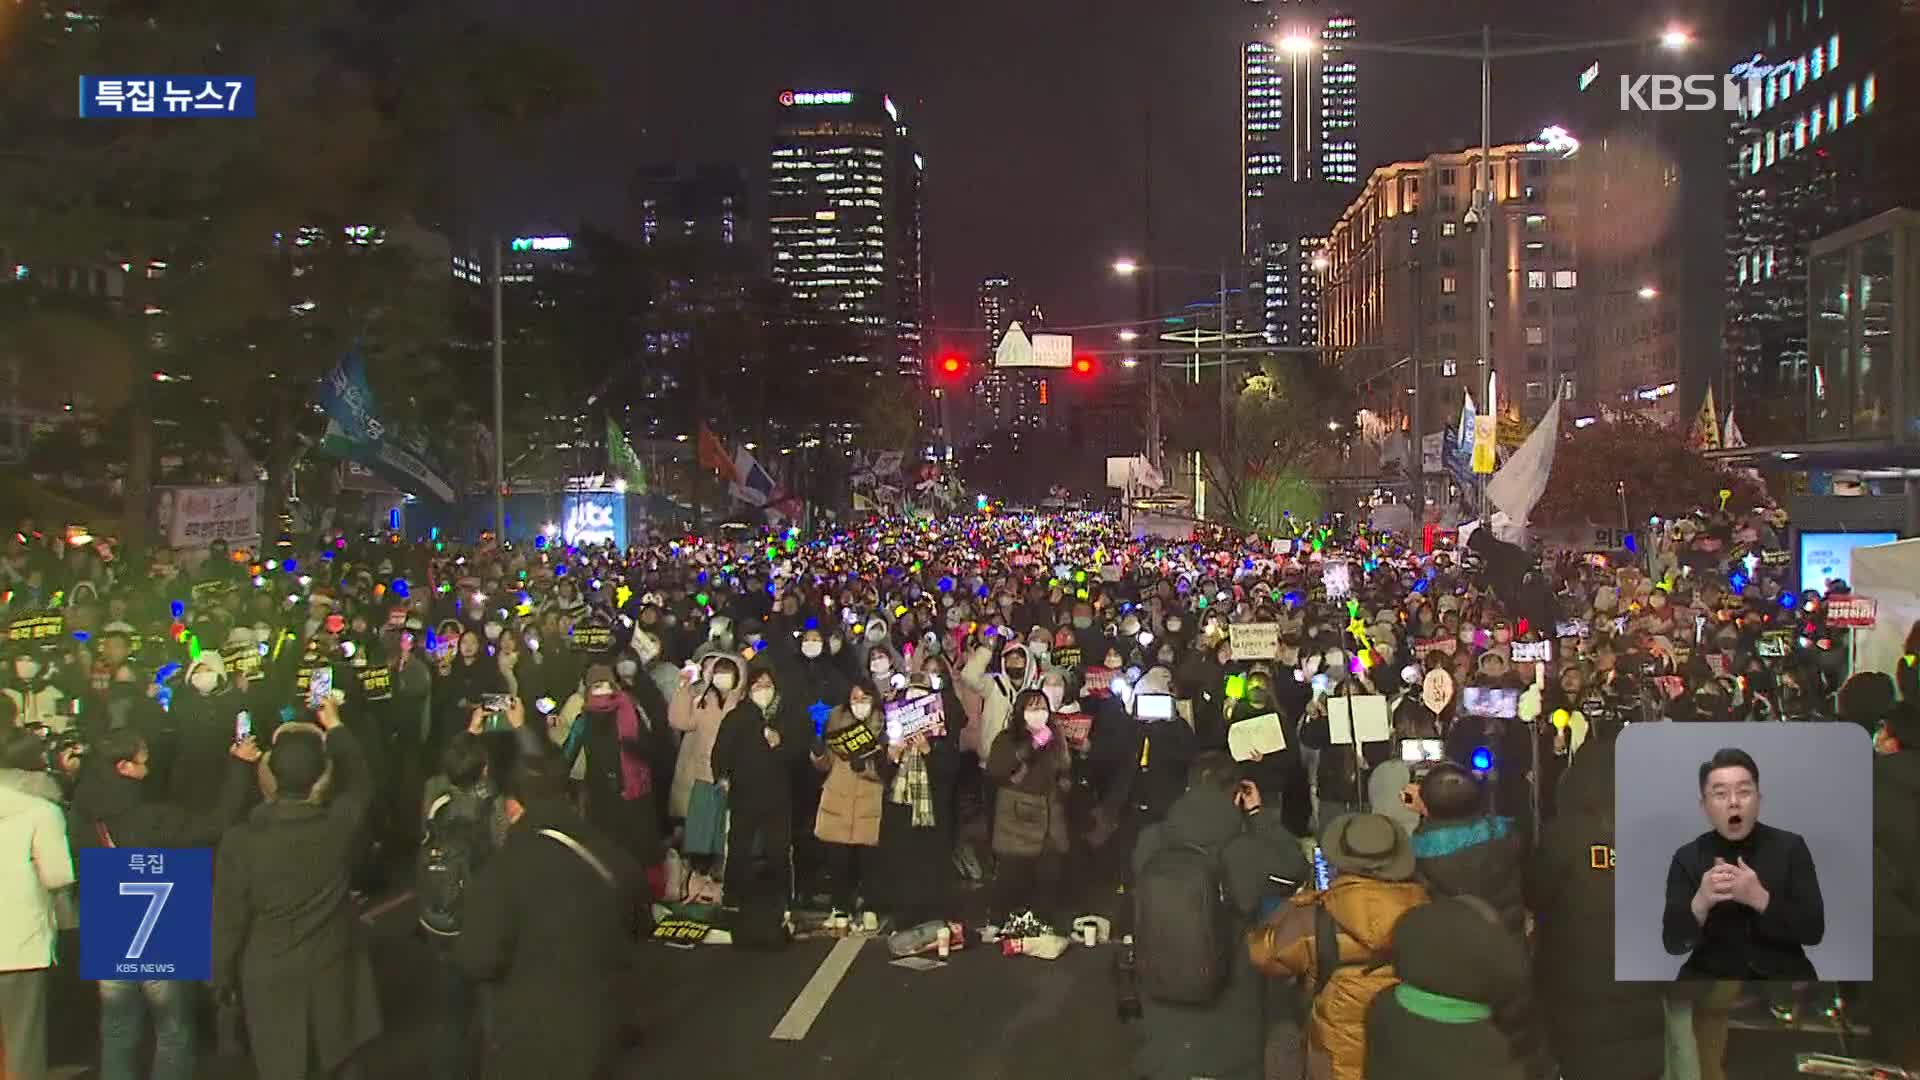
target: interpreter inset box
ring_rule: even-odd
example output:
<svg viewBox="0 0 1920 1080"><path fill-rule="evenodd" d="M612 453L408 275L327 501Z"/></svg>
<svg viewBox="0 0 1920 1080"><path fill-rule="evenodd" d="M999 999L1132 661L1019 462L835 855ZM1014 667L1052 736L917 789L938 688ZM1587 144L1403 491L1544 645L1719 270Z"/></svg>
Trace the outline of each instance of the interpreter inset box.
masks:
<svg viewBox="0 0 1920 1080"><path fill-rule="evenodd" d="M1863 728L1843 723L1663 723L1630 724L1621 734L1617 751L1615 850L1607 854L1615 875L1615 978L1621 980L1865 981L1872 979L1872 741Z"/></svg>

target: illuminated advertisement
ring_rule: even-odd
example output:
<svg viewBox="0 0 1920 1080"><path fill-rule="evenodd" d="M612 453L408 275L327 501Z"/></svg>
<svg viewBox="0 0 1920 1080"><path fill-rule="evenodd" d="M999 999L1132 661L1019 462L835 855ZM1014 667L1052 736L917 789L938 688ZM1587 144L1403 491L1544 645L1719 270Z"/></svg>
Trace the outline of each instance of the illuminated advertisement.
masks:
<svg viewBox="0 0 1920 1080"><path fill-rule="evenodd" d="M787 90L780 94L778 99L781 106L796 107L831 105L849 105L853 103L853 92L841 90L831 91L799 91Z"/></svg>
<svg viewBox="0 0 1920 1080"><path fill-rule="evenodd" d="M1899 540L1898 532L1881 532L1804 532L1800 534L1799 574L1801 591L1824 591L1830 579L1852 580L1851 556L1854 549L1893 543Z"/></svg>
<svg viewBox="0 0 1920 1080"><path fill-rule="evenodd" d="M627 547L627 531L625 495L612 491L572 493L565 498L562 531L566 544L580 546L595 546L611 543L621 548Z"/></svg>

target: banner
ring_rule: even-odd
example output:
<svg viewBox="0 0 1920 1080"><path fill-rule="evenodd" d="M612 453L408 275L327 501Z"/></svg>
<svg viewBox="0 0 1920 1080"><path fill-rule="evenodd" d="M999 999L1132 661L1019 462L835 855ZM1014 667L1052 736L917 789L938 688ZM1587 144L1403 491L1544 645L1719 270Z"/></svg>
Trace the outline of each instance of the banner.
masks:
<svg viewBox="0 0 1920 1080"><path fill-rule="evenodd" d="M260 538L259 489L255 484L158 487L154 489L154 520L168 547L179 548L203 547L216 539L234 546L249 546Z"/></svg>
<svg viewBox="0 0 1920 1080"><path fill-rule="evenodd" d="M1490 414L1475 417L1472 450L1472 472L1478 475L1489 475L1495 471L1497 456L1497 417Z"/></svg>
<svg viewBox="0 0 1920 1080"><path fill-rule="evenodd" d="M1826 609L1826 624L1832 627L1857 628L1872 627L1877 621L1877 602L1870 598L1850 595L1829 600Z"/></svg>
<svg viewBox="0 0 1920 1080"><path fill-rule="evenodd" d="M316 390L316 402L329 418L320 446L322 452L361 463L402 490L417 495L430 495L444 502L452 502L456 495L442 468L430 460L424 441L399 437L380 417L377 403L366 378L363 361L356 349L346 352Z"/></svg>
<svg viewBox="0 0 1920 1080"><path fill-rule="evenodd" d="M648 482L645 471L625 433L609 415L607 422L606 438L610 475L626 481L627 493L637 495L648 494Z"/></svg>
<svg viewBox="0 0 1920 1080"><path fill-rule="evenodd" d="M1446 444L1446 432L1438 432L1421 436L1421 470L1423 474L1436 475L1444 472L1444 459Z"/></svg>
<svg viewBox="0 0 1920 1080"><path fill-rule="evenodd" d="M1538 425L1486 486L1486 494L1489 501L1516 523L1524 526L1545 490L1551 473L1558 439L1561 408L1561 400L1557 395Z"/></svg>
<svg viewBox="0 0 1920 1080"><path fill-rule="evenodd" d="M64 630L64 617L56 613L40 612L21 616L9 623L7 629L7 640L13 644L21 644L58 641Z"/></svg>

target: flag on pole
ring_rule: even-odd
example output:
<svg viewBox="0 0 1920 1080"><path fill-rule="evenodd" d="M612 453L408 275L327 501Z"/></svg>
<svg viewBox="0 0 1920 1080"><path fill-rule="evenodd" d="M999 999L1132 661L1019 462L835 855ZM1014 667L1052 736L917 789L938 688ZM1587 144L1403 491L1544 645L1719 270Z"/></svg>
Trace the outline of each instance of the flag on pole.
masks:
<svg viewBox="0 0 1920 1080"><path fill-rule="evenodd" d="M1492 413L1475 417L1472 447L1472 471L1476 474L1486 475L1494 473L1497 459L1498 431L1498 416Z"/></svg>
<svg viewBox="0 0 1920 1080"><path fill-rule="evenodd" d="M1725 429L1722 446L1726 449L1738 449L1747 447L1747 443L1736 421L1734 409L1730 407L1725 424Z"/></svg>
<svg viewBox="0 0 1920 1080"><path fill-rule="evenodd" d="M743 446L737 450L733 463L734 480L731 486L731 494L736 498L757 507L764 507L775 496L776 484L772 478Z"/></svg>
<svg viewBox="0 0 1920 1080"><path fill-rule="evenodd" d="M1486 491L1488 500L1516 524L1525 526L1531 512L1544 493L1551 472L1560 425L1561 400L1557 394L1545 415L1521 445L1488 483Z"/></svg>
<svg viewBox="0 0 1920 1080"><path fill-rule="evenodd" d="M1717 450L1722 448L1719 428L1712 387L1709 386L1702 401L1700 410L1694 422L1690 440L1692 447L1697 450Z"/></svg>
<svg viewBox="0 0 1920 1080"><path fill-rule="evenodd" d="M729 455L720 439L708 428L703 424L699 428L697 455L699 465L718 473L722 479L732 483L737 480L733 458Z"/></svg>
<svg viewBox="0 0 1920 1080"><path fill-rule="evenodd" d="M610 415L607 419L606 442L610 473L614 478L625 480L628 494L646 494L649 489L645 471L626 435Z"/></svg>

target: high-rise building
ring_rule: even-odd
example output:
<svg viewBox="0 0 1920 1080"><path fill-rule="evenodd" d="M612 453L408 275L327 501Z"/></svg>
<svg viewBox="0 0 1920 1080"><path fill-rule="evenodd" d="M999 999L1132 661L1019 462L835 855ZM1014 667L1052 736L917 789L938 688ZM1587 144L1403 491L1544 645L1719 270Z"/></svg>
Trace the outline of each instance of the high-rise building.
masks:
<svg viewBox="0 0 1920 1080"><path fill-rule="evenodd" d="M902 375L922 376L929 312L924 227L924 162L898 104L883 94L845 90L791 90L780 93L770 156L768 227L772 276L801 299L813 302L851 324L870 343L860 362L893 364Z"/></svg>
<svg viewBox="0 0 1920 1080"><path fill-rule="evenodd" d="M1625 110L1619 106L1621 76L1698 74L1703 60L1654 46L1635 51L1613 49L1566 76L1579 92L1571 120L1582 145L1574 161L1579 203L1577 249L1584 307L1573 398L1578 408L1615 415L1634 414L1668 424L1692 417L1706 389L1721 377L1726 233L1725 113L1715 110ZM1704 40L1720 39L1716 17L1697 2L1693 11L1695 32Z"/></svg>
<svg viewBox="0 0 1920 1080"><path fill-rule="evenodd" d="M1295 347L1313 345L1318 318L1318 291L1311 271L1312 253L1355 192L1359 174L1359 67L1344 45L1357 37L1357 20L1316 0L1245 0L1253 9L1251 32L1241 52L1242 212L1243 257L1261 314L1262 328L1270 344Z"/></svg>
<svg viewBox="0 0 1920 1080"><path fill-rule="evenodd" d="M1464 392L1484 411L1487 371L1475 361L1476 234L1463 219L1472 204L1480 153L1477 148L1380 166L1335 225L1325 249L1319 328L1321 347L1361 390L1360 406L1401 427L1412 412L1415 371L1419 374L1420 433L1431 433L1459 413ZM1574 239L1577 235L1573 141L1551 128L1534 142L1492 146L1490 173L1496 209L1492 222L1492 369L1497 372L1502 409L1536 417L1575 374L1581 314Z"/></svg>
<svg viewBox="0 0 1920 1080"><path fill-rule="evenodd" d="M746 247L752 240L750 221L750 186L746 169L733 166L700 166L688 173L673 165L643 167L635 177L634 194L641 244L648 246L659 244L687 244L725 248Z"/></svg>
<svg viewBox="0 0 1920 1080"><path fill-rule="evenodd" d="M1003 275L983 277L978 289L978 315L986 331L987 351L990 356L1012 322L1026 320L1028 316L1019 290L1011 277Z"/></svg>
<svg viewBox="0 0 1920 1080"><path fill-rule="evenodd" d="M1805 439L1867 437L1886 414L1862 406L1863 383L1887 379L1896 358L1858 357L1839 367L1809 359L1809 243L1895 207L1920 205L1920 165L1910 143L1920 124L1920 60L1913 43L1920 38L1920 5L1840 0L1770 0L1746 5L1746 37L1753 51L1730 71L1738 79L1759 81L1730 126L1728 153L1732 190L1727 229L1725 348L1728 374L1719 407L1735 409L1744 433L1754 443L1794 443ZM1857 291L1842 283L1831 291L1843 307Z"/></svg>

